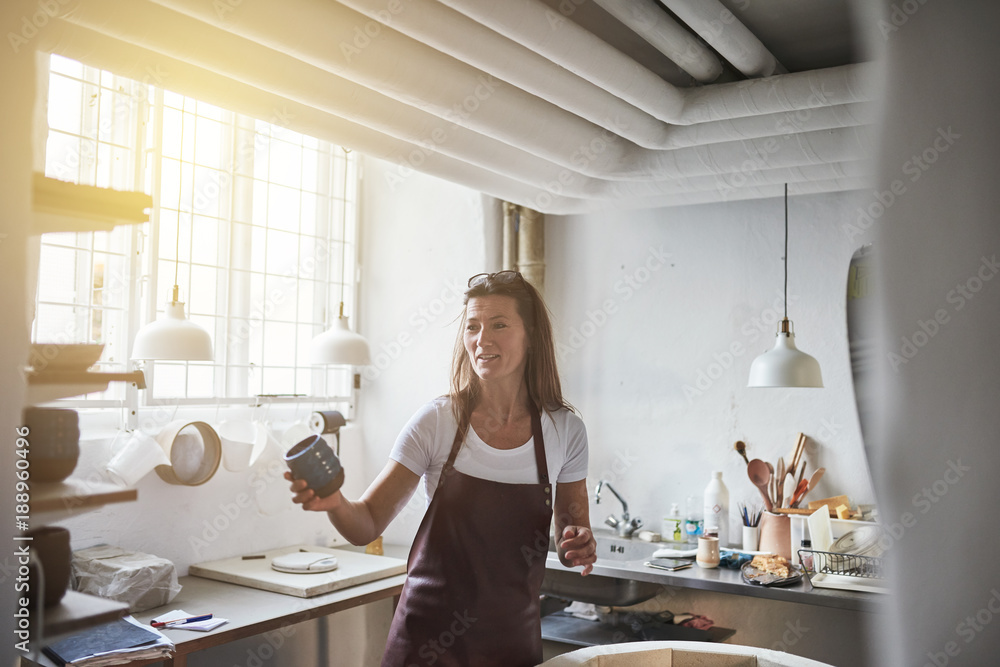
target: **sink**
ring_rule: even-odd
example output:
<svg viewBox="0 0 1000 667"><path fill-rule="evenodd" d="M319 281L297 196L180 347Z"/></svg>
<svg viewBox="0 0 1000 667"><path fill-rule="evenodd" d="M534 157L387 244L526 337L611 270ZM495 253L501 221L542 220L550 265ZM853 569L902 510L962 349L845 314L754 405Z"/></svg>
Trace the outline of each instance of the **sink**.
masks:
<svg viewBox="0 0 1000 667"><path fill-rule="evenodd" d="M614 535L598 533L595 537L597 544L597 551L598 561L623 561L648 560L654 552L663 547L662 543L651 543L636 539L618 537Z"/></svg>
<svg viewBox="0 0 1000 667"><path fill-rule="evenodd" d="M656 596L663 588L661 584L593 574L583 577L578 570L568 571L547 569L542 586L542 593L557 597L605 606L628 606L648 600ZM597 543L598 565L603 561L625 562L632 561L645 561L662 545L598 532L595 536ZM554 542L550 542L550 552L556 551Z"/></svg>

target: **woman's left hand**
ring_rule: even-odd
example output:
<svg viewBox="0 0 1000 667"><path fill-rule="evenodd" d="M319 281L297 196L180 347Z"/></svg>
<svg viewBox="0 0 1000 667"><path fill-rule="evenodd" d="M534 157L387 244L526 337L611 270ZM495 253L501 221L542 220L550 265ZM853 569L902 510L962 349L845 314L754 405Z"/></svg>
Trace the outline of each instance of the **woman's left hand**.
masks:
<svg viewBox="0 0 1000 667"><path fill-rule="evenodd" d="M585 576L590 573L597 558L596 551L596 541L590 528L581 526L574 526L570 525L563 528L559 544L559 551L562 555L562 562L570 567L583 566L581 574Z"/></svg>

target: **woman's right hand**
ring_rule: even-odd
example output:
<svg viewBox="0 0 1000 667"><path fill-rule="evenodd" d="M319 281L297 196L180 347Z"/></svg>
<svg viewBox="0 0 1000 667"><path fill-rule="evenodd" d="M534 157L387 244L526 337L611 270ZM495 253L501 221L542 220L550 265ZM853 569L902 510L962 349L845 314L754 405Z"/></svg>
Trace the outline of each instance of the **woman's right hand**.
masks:
<svg viewBox="0 0 1000 667"><path fill-rule="evenodd" d="M290 488L294 495L292 499L294 503L302 505L304 510L311 511L316 511L329 512L339 507L343 500L343 497L339 490L324 498L319 497L315 493L307 484L305 480L297 479L289 472L285 472L283 477L292 483Z"/></svg>

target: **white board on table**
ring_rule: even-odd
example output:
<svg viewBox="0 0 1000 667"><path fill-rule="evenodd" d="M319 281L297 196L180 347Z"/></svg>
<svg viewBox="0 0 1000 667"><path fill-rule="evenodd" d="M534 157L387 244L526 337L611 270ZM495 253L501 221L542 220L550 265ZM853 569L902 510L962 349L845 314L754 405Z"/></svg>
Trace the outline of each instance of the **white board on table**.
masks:
<svg viewBox="0 0 1000 667"><path fill-rule="evenodd" d="M188 569L191 575L304 598L312 597L406 572L406 561L385 556L378 556L344 549L302 545L297 545L253 554L264 558L235 557L192 565ZM291 573L275 571L271 566L272 559L277 556L298 551L306 551L331 554L337 558L338 566L335 570L321 573Z"/></svg>

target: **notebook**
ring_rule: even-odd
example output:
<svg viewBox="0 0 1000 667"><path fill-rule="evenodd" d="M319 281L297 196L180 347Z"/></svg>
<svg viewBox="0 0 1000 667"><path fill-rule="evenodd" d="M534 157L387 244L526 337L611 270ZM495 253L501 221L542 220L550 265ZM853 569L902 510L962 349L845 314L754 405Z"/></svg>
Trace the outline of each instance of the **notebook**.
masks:
<svg viewBox="0 0 1000 667"><path fill-rule="evenodd" d="M160 640L159 634L133 624L123 619L100 625L47 646L42 650L59 665L70 664L98 654L140 647L154 644Z"/></svg>

